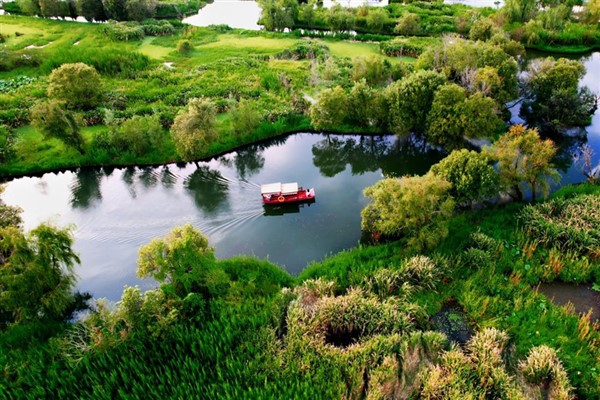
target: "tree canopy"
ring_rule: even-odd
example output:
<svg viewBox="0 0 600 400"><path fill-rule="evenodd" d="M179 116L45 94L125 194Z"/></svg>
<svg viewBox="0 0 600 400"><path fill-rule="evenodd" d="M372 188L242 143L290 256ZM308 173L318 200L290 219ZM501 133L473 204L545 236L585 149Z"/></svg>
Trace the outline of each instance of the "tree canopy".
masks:
<svg viewBox="0 0 600 400"><path fill-rule="evenodd" d="M513 125L506 134L500 137L487 152L498 161L500 182L507 189L513 189L514 193L519 200L523 200L523 194L520 188L521 182L526 182L530 187L532 194L532 200L536 199L537 191L541 191L544 196L548 194L550 188L548 180L559 180L560 176L554 167L552 160L557 150L553 142L549 139L543 140L536 129L527 129L521 125Z"/></svg>
<svg viewBox="0 0 600 400"><path fill-rule="evenodd" d="M454 200L449 194L452 185L443 178L430 173L423 176L406 176L399 178L386 178L365 189L364 194L373 201L365 207L361 213L362 220L361 225L362 229L369 232L376 232L389 236L399 236L407 239L409 245L419 248L429 248L448 235L448 221L454 211Z"/></svg>
<svg viewBox="0 0 600 400"><path fill-rule="evenodd" d="M31 108L31 124L41 131L46 138L54 138L58 139L68 146L72 147L83 154L84 152L84 140L79 130L79 125L73 113L65 109L64 103L57 100L52 100L48 101L43 101L38 103Z"/></svg>
<svg viewBox="0 0 600 400"><path fill-rule="evenodd" d="M210 99L202 98L193 98L188 103L186 109L179 111L171 128L171 135L178 154L183 160L188 161L196 160L204 156L209 147L210 143L216 138L215 124L216 112L216 108L214 104Z"/></svg>
<svg viewBox="0 0 600 400"><path fill-rule="evenodd" d="M89 66L83 63L74 63L70 64L64 64L52 71L48 79L49 84L48 89L48 96L64 102L69 109L80 109L87 110L96 107L100 101L102 96L102 84L100 76L94 67Z"/></svg>
<svg viewBox="0 0 600 400"><path fill-rule="evenodd" d="M431 167L431 172L443 178L452 185L450 193L455 198L458 203L470 203L474 201L481 201L494 196L498 193L499 185L498 175L491 164L488 156L484 154L463 149L454 151L441 161Z"/></svg>

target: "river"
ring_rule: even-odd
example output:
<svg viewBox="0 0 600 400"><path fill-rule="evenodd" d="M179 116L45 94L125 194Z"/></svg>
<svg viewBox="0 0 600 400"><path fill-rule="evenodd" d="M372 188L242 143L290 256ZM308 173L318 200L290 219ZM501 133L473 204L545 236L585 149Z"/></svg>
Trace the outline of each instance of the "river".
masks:
<svg viewBox="0 0 600 400"><path fill-rule="evenodd" d="M75 172L47 173L42 176L16 179L8 183L3 198L7 204L22 206L25 229L30 229L47 220L60 226L71 225L75 227L75 250L80 254L82 263L77 269L79 290L92 292L95 297L120 298L123 286L137 284L144 288L152 287L153 282L138 280L135 275L137 249L156 237L166 235L174 226L191 223L206 234L218 257L229 257L241 254L267 258L293 273L299 272L310 262L341 250L356 246L361 237L360 212L367 202L361 191L385 175L423 174L444 155L414 138L398 141L394 136L376 137L346 136L302 133L250 146L208 162L173 165L155 168L101 169L82 169ZM284 208L263 208L258 184L278 181L298 183L316 189L316 203Z"/></svg>

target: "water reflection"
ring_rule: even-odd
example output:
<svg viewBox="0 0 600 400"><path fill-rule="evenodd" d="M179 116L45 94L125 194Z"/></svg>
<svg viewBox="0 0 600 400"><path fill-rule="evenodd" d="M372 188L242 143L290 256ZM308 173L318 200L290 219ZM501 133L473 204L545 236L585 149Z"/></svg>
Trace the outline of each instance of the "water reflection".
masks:
<svg viewBox="0 0 600 400"><path fill-rule="evenodd" d="M75 174L75 178L70 186L71 192L71 198L70 203L73 208L81 208L85 209L90 207L94 203L102 200L101 186L101 182L104 175L101 169L80 168Z"/></svg>
<svg viewBox="0 0 600 400"><path fill-rule="evenodd" d="M200 165L184 180L184 188L192 195L195 205L207 215L213 215L219 210L228 209L228 185L229 181L224 178L219 171L213 170L209 167L205 165Z"/></svg>
<svg viewBox="0 0 600 400"><path fill-rule="evenodd" d="M328 135L322 140L312 145L313 162L323 176L333 177L345 170L348 164L353 175L360 175L381 169L385 176L401 176L406 174L425 173L429 168L431 160L439 161L445 155L442 151L430 146L419 136L414 134L398 138L387 136L359 136L345 137L337 135Z"/></svg>
<svg viewBox="0 0 600 400"><path fill-rule="evenodd" d="M263 213L264 216L281 216L287 214L295 214L300 212L300 210L306 207L309 207L317 201L314 199L301 203L297 203L274 205L263 205L264 212Z"/></svg>
<svg viewBox="0 0 600 400"><path fill-rule="evenodd" d="M236 171L241 180L246 180L258 173L264 167L265 161L262 151L255 146L251 146L237 151L234 156L224 156L219 159L222 165L235 168Z"/></svg>

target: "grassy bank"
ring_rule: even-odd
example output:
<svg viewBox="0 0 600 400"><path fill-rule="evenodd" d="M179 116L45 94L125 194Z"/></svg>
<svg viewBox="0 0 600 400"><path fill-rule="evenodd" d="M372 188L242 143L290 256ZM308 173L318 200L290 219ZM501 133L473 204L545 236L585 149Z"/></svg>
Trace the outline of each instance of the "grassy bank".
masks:
<svg viewBox="0 0 600 400"><path fill-rule="evenodd" d="M443 363L443 354L453 354L449 341L430 332L436 330L448 333L433 317L451 305L456 323L475 333L494 327L508 333L505 373L518 378L503 378L504 385L536 388L520 378L517 360L524 360L533 346L546 345L556 350L577 398L600 397L600 335L587 316L578 316L571 307L557 307L534 289L539 282L557 279L570 280L550 264L548 253L553 247L540 242L535 246L519 222L525 205L516 204L463 213L452 218L448 238L421 258L406 250L403 241L352 249L310 266L296 279L267 262L244 258L221 260L206 284L211 295L203 301L187 296L176 308L180 318L161 320L164 310L141 326L137 321L143 315L120 310L115 331L110 330L111 318L92 329L70 325L20 326L0 334L0 362L5 373L0 376L1 391L11 398L46 397L81 398L200 397L215 398L336 398L365 391L371 396L379 390L389 393L376 377L383 372L394 382L420 370L423 375L397 384L411 393L419 393L428 383L428 365ZM600 278L599 258L573 252L561 255L562 270L577 269L587 281ZM460 372L469 364L448 366L450 372L468 374L452 386L457 390L473 384L473 393L486 394L505 386L480 380L481 369ZM359 323L364 306L371 321L380 321L380 311L394 306L402 310L396 317L412 316L405 327L381 325L372 331ZM342 324L338 336L320 343L320 333L304 323L312 315L299 313L306 303L321 317L312 323ZM587 195L600 196L599 186L583 185L562 189L553 199L574 199ZM347 332L343 320L355 321L362 333L353 333L352 345L339 344ZM409 357L413 362L396 371L384 358ZM173 301L170 284L162 290ZM581 269L582 260L588 260L587 272ZM394 276L407 282L398 287ZM133 303L123 300L121 307L131 307ZM479 362L489 363L489 354ZM336 312L326 315L327 306Z"/></svg>

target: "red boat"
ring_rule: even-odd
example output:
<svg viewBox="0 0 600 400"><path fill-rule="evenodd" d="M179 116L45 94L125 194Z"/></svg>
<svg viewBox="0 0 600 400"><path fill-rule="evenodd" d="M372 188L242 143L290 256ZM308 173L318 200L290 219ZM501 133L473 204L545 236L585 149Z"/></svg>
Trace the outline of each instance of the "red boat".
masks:
<svg viewBox="0 0 600 400"><path fill-rule="evenodd" d="M310 201L315 199L315 193L314 188L306 189L298 186L298 183L272 183L261 185L261 193L264 204L271 204L294 203Z"/></svg>

